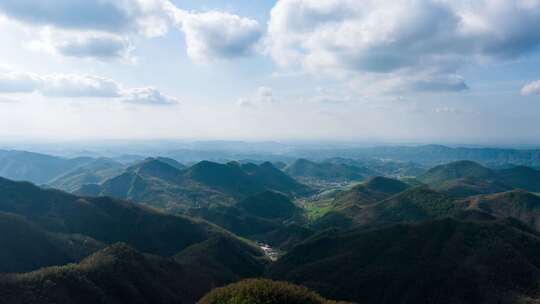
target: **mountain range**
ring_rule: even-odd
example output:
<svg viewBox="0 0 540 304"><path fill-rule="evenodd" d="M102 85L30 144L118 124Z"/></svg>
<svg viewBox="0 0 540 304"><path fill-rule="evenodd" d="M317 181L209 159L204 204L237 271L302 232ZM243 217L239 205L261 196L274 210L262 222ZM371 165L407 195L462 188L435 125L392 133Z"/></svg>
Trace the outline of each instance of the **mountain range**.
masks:
<svg viewBox="0 0 540 304"><path fill-rule="evenodd" d="M268 162L260 165L250 164L241 164L234 162L223 164L206 161L201 162L187 168L166 162L161 159L151 158L129 167L121 174L104 181L100 184L86 184L75 192L80 195L91 196L109 196L145 204L174 212L183 211L190 208L207 206L214 203L230 205L249 196L268 190L278 191L293 196L308 193L311 189L288 176Z"/></svg>
<svg viewBox="0 0 540 304"><path fill-rule="evenodd" d="M108 159L86 159L41 186L0 177L0 303L237 303L259 301L263 303L292 303L336 303L324 298L360 303L539 303L540 286L540 198L537 194L539 171L522 166L493 169L471 161L461 161L435 166L416 175L363 176L361 182L349 183L351 176L343 178L343 186L334 187L333 182L317 184L322 188L314 190L298 181L269 162L236 162L220 163L204 161L186 167L172 158L149 158L127 165ZM355 160L333 159L331 168L350 168ZM76 189L73 194L52 188ZM265 278L285 282L281 283L264 279L243 281L251 278ZM337 176L330 168L329 176ZM319 163L312 162L320 171Z"/></svg>
<svg viewBox="0 0 540 304"><path fill-rule="evenodd" d="M429 170L424 174L418 177L418 180L436 190L444 192L457 197L465 197L473 195L494 193L506 191L517 188L533 192L540 192L540 171L527 167L520 166L497 170L490 169L472 161L460 161L438 166Z"/></svg>

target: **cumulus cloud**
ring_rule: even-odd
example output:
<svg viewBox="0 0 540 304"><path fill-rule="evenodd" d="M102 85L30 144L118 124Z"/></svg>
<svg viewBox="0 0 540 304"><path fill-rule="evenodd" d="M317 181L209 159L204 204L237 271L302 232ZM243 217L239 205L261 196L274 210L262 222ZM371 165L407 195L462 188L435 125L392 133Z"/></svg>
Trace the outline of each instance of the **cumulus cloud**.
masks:
<svg viewBox="0 0 540 304"><path fill-rule="evenodd" d="M258 87L252 96L240 98L237 102L238 105L244 107L253 107L266 104L271 104L275 102L274 94L272 89L268 87Z"/></svg>
<svg viewBox="0 0 540 304"><path fill-rule="evenodd" d="M43 77L43 84L40 91L44 96L55 97L92 97L96 98L113 97L119 97L121 90L119 84L112 80L106 78L90 75L64 74L56 74Z"/></svg>
<svg viewBox="0 0 540 304"><path fill-rule="evenodd" d="M423 78L414 80L410 83L410 87L414 90L421 91L430 91L432 92L447 91L457 92L462 91L470 89L469 88L462 76L456 75L438 75L438 76Z"/></svg>
<svg viewBox="0 0 540 304"><path fill-rule="evenodd" d="M343 72L385 74L402 77L418 73L433 75L429 79L416 85L419 90L445 90L456 91L467 89L464 80L450 79L465 62L494 61L518 58L537 48L540 44L540 0L495 1L487 0L472 1L462 0L368 0L364 1L348 0L280 0L272 10L268 28L267 49L276 62L284 66L299 65L312 72Z"/></svg>
<svg viewBox="0 0 540 304"><path fill-rule="evenodd" d="M188 56L195 61L204 62L223 58L227 59L249 55L253 51L263 32L262 28L256 20L251 19L224 12L212 11L210 12L200 13L180 14L178 20L185 35Z"/></svg>
<svg viewBox="0 0 540 304"><path fill-rule="evenodd" d="M0 71L0 93L27 93L32 92L38 89L41 84L41 78L35 74L29 73L21 73L9 71Z"/></svg>
<svg viewBox="0 0 540 304"><path fill-rule="evenodd" d="M534 81L527 84L521 89L521 95L524 96L536 95L540 95L540 80L536 80L538 81Z"/></svg>
<svg viewBox="0 0 540 304"><path fill-rule="evenodd" d="M128 90L124 93L122 100L123 102L132 104L141 105L170 105L179 104L179 99L165 95L155 88L151 87L146 87L144 88L136 88Z"/></svg>
<svg viewBox="0 0 540 304"><path fill-rule="evenodd" d="M45 0L41 1L19 0L0 1L0 14L21 25L36 30L40 35L40 39L32 42L30 47L66 56L84 58L93 58L102 60L119 59L129 59L133 46L131 42L137 36L151 37L160 36L166 34L174 18L168 13L169 7L173 5L167 0L102 0L98 1L76 0Z"/></svg>
<svg viewBox="0 0 540 304"><path fill-rule="evenodd" d="M33 45L66 56L95 58L99 59L126 58L133 47L130 41L136 35L151 37L164 35L172 25L176 25L185 35L188 56L195 61L204 62L220 59L228 59L250 55L254 50L264 31L256 20L221 11L192 12L181 9L168 0L102 0L98 1L78 0L45 0L41 1L21 0L2 0L0 4L0 13L13 20L32 26L45 27L48 35Z"/></svg>
<svg viewBox="0 0 540 304"><path fill-rule="evenodd" d="M30 43L31 49L41 49L54 54L59 54L64 56L82 58L91 58L104 60L121 59L130 59L133 46L129 38L120 35L96 32L69 32L56 30L52 28L45 28L40 35L40 39Z"/></svg>
<svg viewBox="0 0 540 304"><path fill-rule="evenodd" d="M138 31L150 33L154 31L147 28L156 26L155 20L161 20L155 16L162 14L163 1L159 0L101 0L97 1L79 0L42 0L38 1L28 0L2 0L0 4L0 11L9 17L28 24L52 26L59 28L79 30L92 30L108 32L119 32Z"/></svg>
<svg viewBox="0 0 540 304"><path fill-rule="evenodd" d="M103 77L93 75L75 74L59 74L39 75L28 73L22 73L0 70L0 94L19 93L28 93L37 92L44 96L54 98L76 98L109 99L131 104L142 105L168 105L179 104L179 99L162 94L159 90L153 87L129 88L125 88L114 80Z"/></svg>

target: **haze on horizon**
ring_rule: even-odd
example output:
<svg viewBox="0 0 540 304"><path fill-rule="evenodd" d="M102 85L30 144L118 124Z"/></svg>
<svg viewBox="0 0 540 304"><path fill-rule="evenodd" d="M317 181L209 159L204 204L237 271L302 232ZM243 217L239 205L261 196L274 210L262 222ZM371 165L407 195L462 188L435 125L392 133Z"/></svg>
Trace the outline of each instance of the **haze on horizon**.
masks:
<svg viewBox="0 0 540 304"><path fill-rule="evenodd" d="M127 139L211 139L381 142L492 143L537 143L540 138L540 0L401 0L281 0L277 1L171 0L1 0L0 10L0 141Z"/></svg>

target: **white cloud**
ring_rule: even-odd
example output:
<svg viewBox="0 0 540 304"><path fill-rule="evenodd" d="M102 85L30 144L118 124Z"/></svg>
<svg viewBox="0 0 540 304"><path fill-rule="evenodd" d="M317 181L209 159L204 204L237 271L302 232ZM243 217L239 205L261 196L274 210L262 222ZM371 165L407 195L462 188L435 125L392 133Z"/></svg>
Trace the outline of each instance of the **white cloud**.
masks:
<svg viewBox="0 0 540 304"><path fill-rule="evenodd" d="M90 75L62 74L55 74L43 77L43 84L40 91L44 96L53 97L92 97L96 98L115 97L120 97L120 85L114 81L106 78Z"/></svg>
<svg viewBox="0 0 540 304"><path fill-rule="evenodd" d="M46 97L55 98L80 98L107 99L138 105L171 105L180 103L177 98L162 94L158 89L151 87L129 88L125 88L114 80L94 75L68 74L58 74L40 75L16 72L0 69L0 94L21 93L30 93L37 92Z"/></svg>
<svg viewBox="0 0 540 304"><path fill-rule="evenodd" d="M41 85L41 81L40 77L34 74L30 73L23 73L8 71L4 71L0 70L0 93L27 93L35 91Z"/></svg>
<svg viewBox="0 0 540 304"><path fill-rule="evenodd" d="M465 62L496 61L520 57L540 46L540 1L536 0L481 0L472 2L465 0L368 0L364 1L350 0L282 0L277 2L271 12L266 43L270 54L279 65L286 66L300 66L314 73L345 73L384 74L388 77L412 78L409 82L414 82L416 75L429 75L426 83L419 82L415 85L421 90L445 90L456 91L468 88L464 80L453 77Z"/></svg>
<svg viewBox="0 0 540 304"><path fill-rule="evenodd" d="M251 19L224 12L210 11L211 12L199 13L180 14L178 20L185 35L188 56L195 61L204 62L211 61L217 59L227 59L245 56L252 53L263 32L262 28L256 20Z"/></svg>
<svg viewBox="0 0 540 304"><path fill-rule="evenodd" d="M188 56L195 61L206 62L218 59L228 59L251 55L264 31L256 20L221 11L191 12L178 8L168 0L102 0L98 1L78 0L43 0L38 2L29 0L0 0L0 17L5 16L24 25L41 29L42 35L41 39L33 44L34 48L43 49L67 56L106 59L128 58L133 47L131 42L136 36L153 37L165 35L171 25L176 24L185 35Z"/></svg>
<svg viewBox="0 0 540 304"><path fill-rule="evenodd" d="M83 58L92 58L101 60L120 59L131 59L130 53L134 48L132 42L138 37L153 37L165 35L174 21L168 11L172 4L167 0L101 0L97 1L77 0L44 0L40 1L20 0L6 0L0 2L0 19L4 18L30 32L34 32L39 35L39 39L32 41L29 46L34 49L43 50L65 56Z"/></svg>
<svg viewBox="0 0 540 304"><path fill-rule="evenodd" d="M540 95L540 80L539 80L528 83L524 86L523 87L521 90L521 95L525 96L536 95Z"/></svg>
<svg viewBox="0 0 540 304"><path fill-rule="evenodd" d="M97 1L79 0L42 0L38 1L28 0L1 0L0 5L0 12L12 19L28 24L42 26L53 26L60 29L81 30L89 30L116 33L139 32L151 35L164 33L164 25L162 20L165 16L163 8L165 4L163 0L101 0Z"/></svg>
<svg viewBox="0 0 540 304"><path fill-rule="evenodd" d="M241 98L237 101L237 105L244 107L253 107L262 105L275 103L274 93L272 89L268 87L260 87L255 90L251 97L245 97Z"/></svg>
<svg viewBox="0 0 540 304"><path fill-rule="evenodd" d="M179 100L173 97L168 96L164 95L158 90L152 87L147 87L143 88L136 88L125 91L123 94L124 95L122 99L123 102L128 103L139 105L157 105L155 106L164 105L171 105L178 104Z"/></svg>
<svg viewBox="0 0 540 304"><path fill-rule="evenodd" d="M82 58L91 58L104 60L117 59L130 59L133 46L129 38L120 35L97 32L82 32L62 31L47 27L40 32L40 39L30 43L30 48L35 49L41 49L54 54L59 54L64 56Z"/></svg>

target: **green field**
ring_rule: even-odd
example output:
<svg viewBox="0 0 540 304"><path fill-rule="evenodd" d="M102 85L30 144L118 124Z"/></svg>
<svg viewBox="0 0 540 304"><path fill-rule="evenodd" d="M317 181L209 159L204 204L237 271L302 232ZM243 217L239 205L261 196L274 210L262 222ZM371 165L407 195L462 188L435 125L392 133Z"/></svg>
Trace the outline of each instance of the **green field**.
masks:
<svg viewBox="0 0 540 304"><path fill-rule="evenodd" d="M332 209L332 199L325 199L327 200L313 201L307 202L304 204L304 208L306 211L306 216L309 221L312 221L317 219L323 216Z"/></svg>

